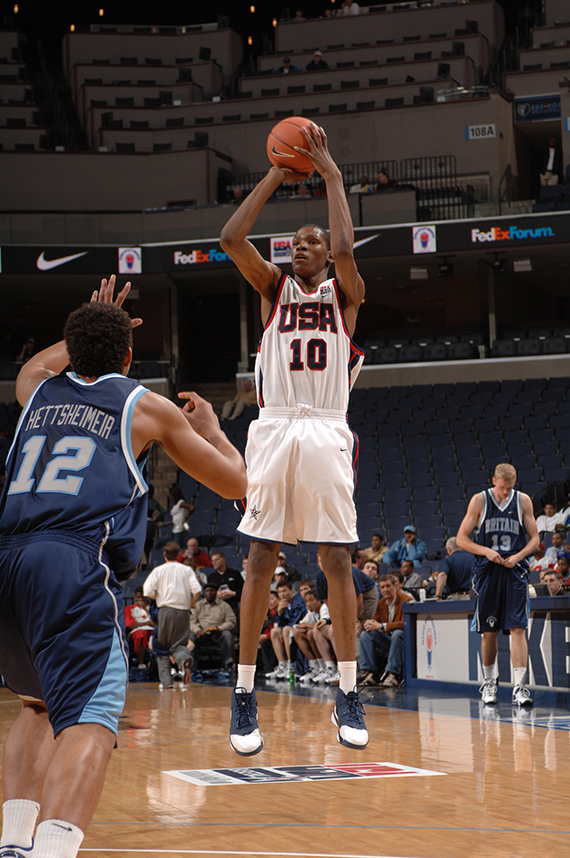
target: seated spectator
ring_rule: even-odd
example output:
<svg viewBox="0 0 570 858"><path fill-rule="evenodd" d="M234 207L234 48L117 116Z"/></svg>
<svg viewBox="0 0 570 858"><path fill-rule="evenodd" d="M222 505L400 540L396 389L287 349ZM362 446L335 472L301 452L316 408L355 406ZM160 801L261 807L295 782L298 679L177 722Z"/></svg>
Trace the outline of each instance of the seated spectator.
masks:
<svg viewBox="0 0 570 858"><path fill-rule="evenodd" d="M311 197L311 192L309 188L306 183L301 183L298 187L296 193L291 196L291 199L303 199Z"/></svg>
<svg viewBox="0 0 570 858"><path fill-rule="evenodd" d="M148 496L147 519L147 530L145 542L144 552L148 562L155 538L158 532L157 523L164 520L166 511L157 500L154 499L154 486L149 484Z"/></svg>
<svg viewBox="0 0 570 858"><path fill-rule="evenodd" d="M205 642L213 642L219 648L224 668L231 671L234 663L234 638L232 631L236 625L236 616L229 604L218 597L216 583L207 582L204 588L204 597L197 602L192 612L190 622L190 630L188 646L191 652Z"/></svg>
<svg viewBox="0 0 570 858"><path fill-rule="evenodd" d="M341 14L345 16L350 15L357 15L361 14L361 10L359 4L353 0L344 0L341 7Z"/></svg>
<svg viewBox="0 0 570 858"><path fill-rule="evenodd" d="M384 169L378 170L377 179L376 192L381 192L393 189L398 186L398 182L396 180L390 179L387 173Z"/></svg>
<svg viewBox="0 0 570 858"><path fill-rule="evenodd" d="M147 601L144 597L142 587L136 587L134 595L134 604L124 606L124 611L125 625L128 638L132 642L133 648L137 658L139 669L145 669L145 658L154 624L148 611L148 605Z"/></svg>
<svg viewBox="0 0 570 858"><path fill-rule="evenodd" d="M548 586L551 596L566 595L562 593L563 577L558 571L550 570L546 572L544 579L544 583Z"/></svg>
<svg viewBox="0 0 570 858"><path fill-rule="evenodd" d="M292 64L290 57L284 57L282 66L278 68L273 70L273 73L282 74L287 74L300 71L300 69Z"/></svg>
<svg viewBox="0 0 570 858"><path fill-rule="evenodd" d="M168 495L170 505L169 510L172 521L172 539L182 547L186 538L186 534L188 529L187 520L195 509L194 504L186 502L182 490L178 485L174 484L169 488Z"/></svg>
<svg viewBox="0 0 570 858"><path fill-rule="evenodd" d="M293 632L293 628L306 612L306 605L302 597L294 592L291 582L287 581L278 584L277 593L279 600L277 608L277 625L270 630L270 638L278 664L275 670L267 674L267 678L278 679L288 679L291 668L291 639Z"/></svg>
<svg viewBox="0 0 570 858"><path fill-rule="evenodd" d="M222 551L216 550L211 553L211 559L214 571L208 573L208 582L216 586L218 598L228 603L236 615L238 615L239 603L244 582L240 572L234 569L228 568L226 564L226 556Z"/></svg>
<svg viewBox="0 0 570 858"><path fill-rule="evenodd" d="M363 174L360 178L359 182L352 185L349 190L349 194L364 193L371 193L373 189L369 183L368 177Z"/></svg>
<svg viewBox="0 0 570 858"><path fill-rule="evenodd" d="M259 642L259 653L258 658L261 659L261 669L264 674L273 670L276 665L276 660L270 638L270 632L277 620L277 607L279 600L276 592L272 591L269 596L269 602L268 611L262 629Z"/></svg>
<svg viewBox="0 0 570 858"><path fill-rule="evenodd" d="M306 594L309 590L315 590L315 582L310 579L302 579L298 585L298 592L304 599Z"/></svg>
<svg viewBox="0 0 570 858"><path fill-rule="evenodd" d="M362 570L367 558L364 550L358 547L353 550L351 555L352 565L358 569Z"/></svg>
<svg viewBox="0 0 570 858"><path fill-rule="evenodd" d="M242 415L246 407L256 406L257 402L256 392L250 379L246 377L243 382L243 390L237 393L233 400L226 402L222 408L221 417L222 420L232 420L236 419Z"/></svg>
<svg viewBox="0 0 570 858"><path fill-rule="evenodd" d="M397 687L401 685L404 669L404 620L402 610L402 604L407 601L413 601L413 596L398 591L395 577L390 574L382 575L379 581L382 597L378 604L374 617L364 622L364 630L360 636L360 668L368 672L363 681L365 685L379 685ZM386 669L381 673L381 664L387 655Z"/></svg>
<svg viewBox="0 0 570 858"><path fill-rule="evenodd" d="M545 554L545 558L549 563L556 562L556 556L558 551L562 549L564 542L564 537L560 532L556 531L552 533L551 542L551 546L547 549Z"/></svg>
<svg viewBox="0 0 570 858"><path fill-rule="evenodd" d="M314 197L327 197L326 186L324 180L320 180L318 185L314 193Z"/></svg>
<svg viewBox="0 0 570 858"><path fill-rule="evenodd" d="M438 561L435 597L438 601L444 598L444 592L449 597L458 593L468 593L471 587L473 555L458 548L456 539L452 537L446 541L447 558Z"/></svg>
<svg viewBox="0 0 570 858"><path fill-rule="evenodd" d="M232 199L229 201L232 203L238 205L244 200L246 195L243 190L240 186L235 186L232 190Z"/></svg>
<svg viewBox="0 0 570 858"><path fill-rule="evenodd" d="M329 68L328 64L323 58L322 52L319 50L314 51L313 59L307 64L306 69L307 71L311 71L325 69Z"/></svg>
<svg viewBox="0 0 570 858"><path fill-rule="evenodd" d="M403 560L400 569L403 576L403 590L407 592L411 590L418 591L423 585L422 576L416 571L413 562L410 560Z"/></svg>
<svg viewBox="0 0 570 858"><path fill-rule="evenodd" d="M193 559L186 557L181 561L183 565L185 565L189 567L193 570L196 577L201 586L203 591L204 586L207 582L208 579L206 574L203 570L204 567L198 568L196 563Z"/></svg>
<svg viewBox="0 0 570 858"><path fill-rule="evenodd" d="M292 565L288 561L287 555L282 551L279 554L279 565L285 570L286 576L293 582L297 582L301 580L301 576L297 569Z"/></svg>
<svg viewBox="0 0 570 858"><path fill-rule="evenodd" d="M561 516L563 523L567 528L570 527L570 494L569 494L564 506L560 511L559 514Z"/></svg>
<svg viewBox="0 0 570 858"><path fill-rule="evenodd" d="M286 582L288 578L285 568L281 565L276 567L271 583L270 588L271 592L277 592L277 589L280 584Z"/></svg>
<svg viewBox="0 0 570 858"><path fill-rule="evenodd" d="M537 570L539 571L544 568L548 568L548 560L545 559L546 550L543 542L539 542L539 546L535 551L533 556L529 557L529 567L531 571Z"/></svg>
<svg viewBox="0 0 570 858"><path fill-rule="evenodd" d="M388 552L388 546L384 544L384 536L380 533L372 534L371 541L371 546L363 550L367 558L378 563L383 562L384 555Z"/></svg>
<svg viewBox="0 0 570 858"><path fill-rule="evenodd" d="M378 582L379 574L378 563L373 560L366 560L363 567L362 572L370 577L373 581Z"/></svg>
<svg viewBox="0 0 570 858"><path fill-rule="evenodd" d="M307 609L307 613L302 618L294 630L294 638L298 647L308 661L309 670L298 679L303 682L313 681L325 667L325 661L321 658L318 646L314 639L313 630L318 620L330 618L327 605L319 600L315 590L310 589L305 593L304 598Z"/></svg>
<svg viewBox="0 0 570 858"><path fill-rule="evenodd" d="M302 10L298 9L297 11L296 9L295 16L290 20L297 22L303 22L307 20L304 16Z"/></svg>
<svg viewBox="0 0 570 858"><path fill-rule="evenodd" d="M190 537L186 543L186 549L179 554L177 558L178 562L184 562L185 559L190 559L194 561L197 568L212 568L212 562L210 557L205 551L200 549L198 541L196 537Z"/></svg>
<svg viewBox="0 0 570 858"><path fill-rule="evenodd" d="M538 516L536 520L538 530L540 535L547 532L554 532L557 525L563 525L565 520L563 513L556 513L555 506L549 502L544 505L544 513Z"/></svg>
<svg viewBox="0 0 570 858"><path fill-rule="evenodd" d="M390 567L400 568L402 561L408 559L412 561L415 566L420 566L425 559L426 555L426 546L422 539L418 539L416 529L414 525L409 525L404 528L404 537L393 544L384 557L384 562L388 563Z"/></svg>
<svg viewBox="0 0 570 858"><path fill-rule="evenodd" d="M557 561L556 570L562 577L564 583L568 583L567 579L570 573L570 555L567 551L562 549L557 552L556 559Z"/></svg>

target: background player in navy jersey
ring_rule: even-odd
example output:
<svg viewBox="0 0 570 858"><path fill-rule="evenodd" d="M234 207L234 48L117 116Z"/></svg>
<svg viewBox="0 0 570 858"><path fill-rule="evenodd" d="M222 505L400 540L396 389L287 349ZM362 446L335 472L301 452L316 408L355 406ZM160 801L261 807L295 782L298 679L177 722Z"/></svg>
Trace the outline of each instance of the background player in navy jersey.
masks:
<svg viewBox="0 0 570 858"><path fill-rule="evenodd" d="M307 177L273 166L231 218L222 231L221 245L261 297L261 313L264 329L256 363L256 386L260 408L259 419L250 425L246 455L248 470L247 509L238 530L251 538L247 578L242 594L240 652L236 689L232 696L231 746L240 755L253 755L264 747L257 721L254 678L258 641L266 613L271 579L276 567L281 543L317 542L328 583L330 612L336 635L340 680L332 721L339 727L337 741L352 748L365 748L368 738L356 684L355 637L356 598L352 578L349 544L358 541L353 496L357 441L348 428L346 416L350 388L364 357L351 340L365 288L355 263L353 251L354 232L340 171L330 155L324 130L316 125L305 131L307 149L298 149L309 158L326 183L330 232L311 224L300 227L292 241L293 278L285 275L277 266L263 259L247 238L262 207L282 182L296 182ZM334 259L335 279L326 279Z"/></svg>
<svg viewBox="0 0 570 858"><path fill-rule="evenodd" d="M514 678L513 703L519 706L533 705L530 693L525 684L528 654L526 631L528 612L528 558L539 547L539 537L530 496L514 490L517 475L515 468L508 463L498 464L493 477L493 487L472 497L457 536L457 546L475 555L473 563L473 587L477 594L477 631L482 634L481 651L484 679L481 691L483 703L497 703L497 636L499 631L511 634L511 656ZM475 527L478 531L474 542L469 536Z"/></svg>
<svg viewBox="0 0 570 858"><path fill-rule="evenodd" d="M131 320L121 308L131 285L127 284L114 301L114 277L68 318L64 340L32 357L17 377L16 394L24 409L7 462L7 476L0 504L0 671L10 689L21 696L23 706L5 741L3 753L3 822L0 856L23 858L33 852L34 858L74 858L98 802L124 702L127 673L121 579L128 576L139 564L145 538L147 509L145 469L146 454L154 441L183 469L224 497L241 497L246 490L245 464L221 430L210 405L189 392L184 410L126 377L132 358L132 328L142 320ZM70 362L74 371L60 375ZM40 812L35 844L32 836Z"/></svg>

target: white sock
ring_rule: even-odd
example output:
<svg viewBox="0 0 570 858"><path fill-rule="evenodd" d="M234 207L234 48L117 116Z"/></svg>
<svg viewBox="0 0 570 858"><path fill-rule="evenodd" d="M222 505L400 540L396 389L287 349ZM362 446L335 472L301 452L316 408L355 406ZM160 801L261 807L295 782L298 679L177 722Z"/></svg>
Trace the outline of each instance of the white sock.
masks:
<svg viewBox="0 0 570 858"><path fill-rule="evenodd" d="M6 800L2 806L3 818L2 833L0 841L0 846L16 846L22 849L31 849L33 844L33 833L40 808L39 804L33 801L22 799Z"/></svg>
<svg viewBox="0 0 570 858"><path fill-rule="evenodd" d="M353 691L356 685L356 680L357 668L356 661L348 661L344 662L338 661L338 667L340 679L339 684L340 689L346 694Z"/></svg>
<svg viewBox="0 0 570 858"><path fill-rule="evenodd" d="M287 660L285 660L279 662L279 667L284 667L282 668L288 669L289 668L289 664Z"/></svg>
<svg viewBox="0 0 570 858"><path fill-rule="evenodd" d="M524 685L527 671L526 667L514 667L513 670L514 678L514 682L515 686L520 686Z"/></svg>
<svg viewBox="0 0 570 858"><path fill-rule="evenodd" d="M309 659L308 662L309 670L313 671L317 669L318 667L318 660L314 659Z"/></svg>
<svg viewBox="0 0 570 858"><path fill-rule="evenodd" d="M484 679L487 680L495 679L497 675L497 661L490 666L482 665Z"/></svg>
<svg viewBox="0 0 570 858"><path fill-rule="evenodd" d="M254 686L254 680L256 668L256 665L246 665L238 664L236 688L244 688L247 693L252 693Z"/></svg>
<svg viewBox="0 0 570 858"><path fill-rule="evenodd" d="M325 660L322 658L318 658L317 661L318 661L318 665L321 670L325 668L326 666Z"/></svg>
<svg viewBox="0 0 570 858"><path fill-rule="evenodd" d="M76 858L80 846L84 837L84 832L76 826L69 822L57 819L51 819L42 821L37 829L33 854L34 858Z"/></svg>

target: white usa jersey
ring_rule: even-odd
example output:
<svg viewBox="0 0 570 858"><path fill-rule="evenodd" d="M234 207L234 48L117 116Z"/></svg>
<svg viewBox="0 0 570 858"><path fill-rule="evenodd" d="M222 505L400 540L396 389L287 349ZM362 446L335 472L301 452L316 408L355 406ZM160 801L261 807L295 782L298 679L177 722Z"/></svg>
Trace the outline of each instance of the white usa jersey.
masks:
<svg viewBox="0 0 570 858"><path fill-rule="evenodd" d="M274 303L266 323L258 349L255 371L259 407L295 407L301 403L313 408L347 412L349 393L362 365L364 354L353 342L347 328L342 309L340 289L335 279L326 280L312 293L306 294L292 277L282 274Z"/></svg>

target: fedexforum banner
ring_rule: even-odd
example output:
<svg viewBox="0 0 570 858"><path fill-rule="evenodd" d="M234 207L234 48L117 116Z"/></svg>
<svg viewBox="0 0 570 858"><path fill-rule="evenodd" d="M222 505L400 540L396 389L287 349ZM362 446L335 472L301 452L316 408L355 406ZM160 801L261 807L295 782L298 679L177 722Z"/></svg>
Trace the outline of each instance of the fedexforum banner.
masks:
<svg viewBox="0 0 570 858"><path fill-rule="evenodd" d="M451 253L465 251L516 248L528 249L535 245L566 243L570 241L570 211L540 215L505 216L480 220L474 219L431 223L427 226L421 224L360 228L355 230L354 252L356 258L384 258L394 256L411 256L420 252L425 255ZM213 239L132 247L104 246L17 246L5 245L0 248L0 274L35 274L40 277L50 273L59 275L90 274L102 276L115 272L131 275L170 272L180 273L233 267L232 259L221 249L218 239ZM251 239L264 258L269 259L277 246L281 247L278 236ZM288 254L283 252L283 265L288 261Z"/></svg>

